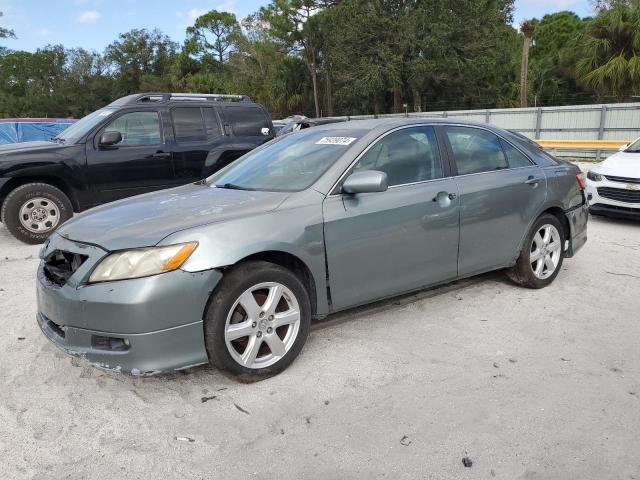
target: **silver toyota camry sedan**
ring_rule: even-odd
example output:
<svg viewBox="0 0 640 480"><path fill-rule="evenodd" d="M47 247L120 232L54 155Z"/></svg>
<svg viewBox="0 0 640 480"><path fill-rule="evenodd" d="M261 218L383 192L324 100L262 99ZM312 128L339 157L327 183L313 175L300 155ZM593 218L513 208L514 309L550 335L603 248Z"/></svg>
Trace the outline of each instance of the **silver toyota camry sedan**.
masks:
<svg viewBox="0 0 640 480"><path fill-rule="evenodd" d="M252 151L205 180L169 190L142 195L93 209L64 224L42 247L37 286L38 308L37 320L46 337L69 354L83 357L99 367L141 375L178 370L208 362L233 374L247 378L262 378L282 372L297 357L306 341L312 319L366 303L493 270L504 269L513 281L528 288L544 288L558 276L564 258L572 257L586 242L587 208L583 177L575 165L553 158L519 135L488 125L442 119L397 119L347 122L313 128L279 138Z"/></svg>

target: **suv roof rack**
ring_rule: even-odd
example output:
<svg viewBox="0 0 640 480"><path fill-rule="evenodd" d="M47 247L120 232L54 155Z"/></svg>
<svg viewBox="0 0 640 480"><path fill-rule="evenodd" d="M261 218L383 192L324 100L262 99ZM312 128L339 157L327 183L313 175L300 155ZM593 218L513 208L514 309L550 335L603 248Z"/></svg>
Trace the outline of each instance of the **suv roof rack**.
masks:
<svg viewBox="0 0 640 480"><path fill-rule="evenodd" d="M128 103L147 102L167 102L171 100L186 101L213 101L222 102L226 101L247 102L251 102L251 100L248 96L244 95L212 94L184 93L157 93L145 93L132 95Z"/></svg>
<svg viewBox="0 0 640 480"><path fill-rule="evenodd" d="M147 92L147 93L132 94L118 99L108 105L113 106L119 106L137 103L154 102L185 101L204 101L227 102L252 102L251 98L246 95L210 94L186 93Z"/></svg>

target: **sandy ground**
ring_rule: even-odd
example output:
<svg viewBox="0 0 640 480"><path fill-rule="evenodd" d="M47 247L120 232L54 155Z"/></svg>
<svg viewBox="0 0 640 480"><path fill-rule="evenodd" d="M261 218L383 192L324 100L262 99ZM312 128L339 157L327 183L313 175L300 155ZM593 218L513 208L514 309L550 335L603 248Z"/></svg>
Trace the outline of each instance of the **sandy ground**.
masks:
<svg viewBox="0 0 640 480"><path fill-rule="evenodd" d="M60 352L42 336L35 322L34 274L38 247L21 245L0 224L0 439L0 479L206 478L351 479L640 479L640 223L591 218L589 242L576 258L567 260L552 287L537 292L516 287L496 273L361 309L316 324L301 357L282 375L256 384L240 384L207 366L179 374L142 378L106 373ZM474 462L468 469L461 462L465 455Z"/></svg>

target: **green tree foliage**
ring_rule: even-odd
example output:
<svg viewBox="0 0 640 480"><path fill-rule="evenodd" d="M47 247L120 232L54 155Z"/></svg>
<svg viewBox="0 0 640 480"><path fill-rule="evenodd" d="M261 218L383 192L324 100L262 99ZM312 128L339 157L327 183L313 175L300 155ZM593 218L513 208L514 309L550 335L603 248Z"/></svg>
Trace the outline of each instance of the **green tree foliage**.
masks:
<svg viewBox="0 0 640 480"><path fill-rule="evenodd" d="M589 22L580 37L578 43L580 50L580 55L576 65L576 76L579 82L600 94L610 94L616 96L619 100L623 100L630 95L637 92L640 87L640 0L634 0L627 2L615 3L612 7L602 10L595 19Z"/></svg>
<svg viewBox="0 0 640 480"><path fill-rule="evenodd" d="M320 116L319 86L318 81L320 30L320 24L317 20L316 15L323 10L340 2L336 1L324 0L273 0L267 7L263 7L260 12L261 18L264 22L270 25L270 33L284 44L293 52L301 54L311 75L316 116Z"/></svg>
<svg viewBox="0 0 640 480"><path fill-rule="evenodd" d="M182 91L189 92L246 94L265 105L275 118L295 114L343 115L411 111L429 111L518 106L524 35L512 26L513 0L271 0L264 8L239 23L233 14L213 10L199 17L186 31L186 39L182 47L158 30L135 29L122 34L101 53L50 45L31 53L0 48L0 116L82 116L125 94L143 91ZM595 102L613 94L621 101L640 91L640 0L599 0L594 18L582 19L570 12L561 12L530 21L534 31L530 45L526 101L530 104L547 105ZM0 39L13 36L12 30L0 28Z"/></svg>
<svg viewBox="0 0 640 480"><path fill-rule="evenodd" d="M233 51L234 45L241 34L240 26L234 14L226 12L220 12L212 10L196 19L194 25L187 28L187 39L185 43L185 50L190 54L195 55L202 59L203 56L212 56L221 65L228 60L229 54Z"/></svg>
<svg viewBox="0 0 640 480"><path fill-rule="evenodd" d="M556 104L578 102L588 94L575 81L572 74L574 60L573 58L576 40L586 23L573 12L564 11L546 15L539 21L534 21L535 29L531 51L529 74L529 102L535 101L539 104Z"/></svg>
<svg viewBox="0 0 640 480"><path fill-rule="evenodd" d="M5 38L15 38L15 34L13 30L1 27L0 28L0 39ZM0 11L0 12L0 17L4 16L2 11Z"/></svg>
<svg viewBox="0 0 640 480"><path fill-rule="evenodd" d="M105 51L105 59L109 62L116 80L116 95L125 95L143 90L164 90L171 86L170 75L170 68L177 51L177 44L159 30L135 29L120 35L118 40L110 44Z"/></svg>

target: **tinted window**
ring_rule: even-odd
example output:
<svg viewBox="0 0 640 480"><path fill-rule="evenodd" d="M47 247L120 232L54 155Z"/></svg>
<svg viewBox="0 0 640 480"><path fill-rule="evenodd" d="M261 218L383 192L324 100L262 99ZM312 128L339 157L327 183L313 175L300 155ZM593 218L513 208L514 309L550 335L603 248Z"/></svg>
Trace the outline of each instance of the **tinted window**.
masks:
<svg viewBox="0 0 640 480"><path fill-rule="evenodd" d="M497 136L485 130L465 127L447 127L446 132L453 152L459 175L477 173L498 170L508 168L508 164L499 140Z"/></svg>
<svg viewBox="0 0 640 480"><path fill-rule="evenodd" d="M242 136L258 136L262 135L262 128L268 128L269 126L268 120L264 112L259 107L227 107L225 111L229 122L235 135Z"/></svg>
<svg viewBox="0 0 640 480"><path fill-rule="evenodd" d="M206 135L202 113L200 107L189 107L187 108L175 108L171 110L174 127L174 132L177 142L189 142L206 140Z"/></svg>
<svg viewBox="0 0 640 480"><path fill-rule="evenodd" d="M508 163L510 168L517 168L522 167L531 166L532 164L527 157L509 143L501 140L502 145L505 153L507 157Z"/></svg>
<svg viewBox="0 0 640 480"><path fill-rule="evenodd" d="M108 125L105 129L106 132L113 131L121 132L122 140L118 145L153 145L161 143L161 136L158 112L148 112L133 112L125 114L117 118Z"/></svg>
<svg viewBox="0 0 640 480"><path fill-rule="evenodd" d="M222 135L221 134L220 126L216 115L212 107L207 108L203 108L202 111L204 115L206 133L209 137Z"/></svg>
<svg viewBox="0 0 640 480"><path fill-rule="evenodd" d="M363 132L354 130L327 130L310 129L281 137L253 150L209 178L208 183L221 187L230 184L227 188L239 188L253 190L282 191L298 191L308 188L332 165L354 145Z"/></svg>
<svg viewBox="0 0 640 480"><path fill-rule="evenodd" d="M355 166L355 170L373 170L382 171L387 174L389 186L418 182L442 177L442 168L439 158L437 144L434 131L431 127L411 127L394 132L384 137L362 156Z"/></svg>

